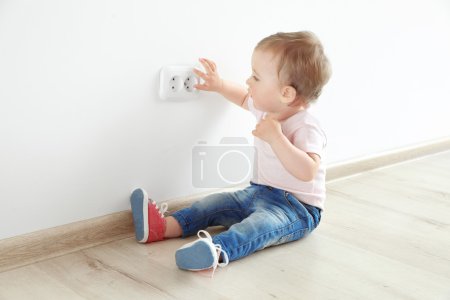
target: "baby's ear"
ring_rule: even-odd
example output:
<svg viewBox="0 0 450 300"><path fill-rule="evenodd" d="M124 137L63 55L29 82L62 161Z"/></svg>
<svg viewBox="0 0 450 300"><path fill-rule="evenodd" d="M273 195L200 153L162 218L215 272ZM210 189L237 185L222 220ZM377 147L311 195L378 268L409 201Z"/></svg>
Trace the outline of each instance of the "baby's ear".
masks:
<svg viewBox="0 0 450 300"><path fill-rule="evenodd" d="M297 96L297 94L295 88L291 86L283 86L281 92L282 98L281 102L285 104L289 104L296 100Z"/></svg>

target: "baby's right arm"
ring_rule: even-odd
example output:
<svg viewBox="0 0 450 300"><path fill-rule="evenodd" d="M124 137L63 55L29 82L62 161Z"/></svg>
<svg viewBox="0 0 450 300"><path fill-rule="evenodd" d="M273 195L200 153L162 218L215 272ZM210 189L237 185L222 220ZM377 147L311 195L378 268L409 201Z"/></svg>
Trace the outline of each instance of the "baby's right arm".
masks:
<svg viewBox="0 0 450 300"><path fill-rule="evenodd" d="M199 90L200 90L217 92L232 102L241 107L248 110L247 99L248 101L248 91L243 87L239 85L229 81L223 80L218 74L216 65L213 61L206 59L201 58L199 60L205 68L206 74L197 69L194 69L195 74L196 74L204 80L204 83L193 86Z"/></svg>

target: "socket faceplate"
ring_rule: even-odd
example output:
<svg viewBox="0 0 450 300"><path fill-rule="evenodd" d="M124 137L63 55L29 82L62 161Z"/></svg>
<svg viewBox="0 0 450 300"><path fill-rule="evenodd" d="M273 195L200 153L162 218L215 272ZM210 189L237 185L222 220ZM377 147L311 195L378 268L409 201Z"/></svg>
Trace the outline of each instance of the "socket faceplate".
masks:
<svg viewBox="0 0 450 300"><path fill-rule="evenodd" d="M178 98L178 99L195 98L199 97L199 91L193 87L200 80L193 71L194 66L184 65L170 65L162 68L160 72L160 82L159 95L161 99Z"/></svg>

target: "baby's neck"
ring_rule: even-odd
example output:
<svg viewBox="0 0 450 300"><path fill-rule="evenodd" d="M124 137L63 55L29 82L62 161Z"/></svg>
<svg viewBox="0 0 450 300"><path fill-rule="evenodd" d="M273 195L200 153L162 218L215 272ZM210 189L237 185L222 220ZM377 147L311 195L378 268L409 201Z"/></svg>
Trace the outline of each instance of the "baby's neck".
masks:
<svg viewBox="0 0 450 300"><path fill-rule="evenodd" d="M289 118L299 112L302 111L306 110L306 108L302 107L286 110L281 112L277 112L273 113L269 112L266 114L266 117L269 117L281 122Z"/></svg>

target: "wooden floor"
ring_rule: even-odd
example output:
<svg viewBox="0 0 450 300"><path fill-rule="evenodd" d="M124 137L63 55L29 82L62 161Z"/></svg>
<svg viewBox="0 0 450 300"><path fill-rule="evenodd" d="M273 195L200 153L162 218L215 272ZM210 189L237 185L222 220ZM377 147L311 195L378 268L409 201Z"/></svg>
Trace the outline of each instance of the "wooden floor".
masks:
<svg viewBox="0 0 450 300"><path fill-rule="evenodd" d="M175 249L194 238L169 240L148 245L137 244L133 239L125 239L23 267L0 273L0 299L378 299L450 299L450 151L443 153L350 177L328 183L328 197L322 222L314 233L300 241L266 249L217 271L212 280L208 274L182 271L177 269L174 259Z"/></svg>

